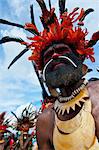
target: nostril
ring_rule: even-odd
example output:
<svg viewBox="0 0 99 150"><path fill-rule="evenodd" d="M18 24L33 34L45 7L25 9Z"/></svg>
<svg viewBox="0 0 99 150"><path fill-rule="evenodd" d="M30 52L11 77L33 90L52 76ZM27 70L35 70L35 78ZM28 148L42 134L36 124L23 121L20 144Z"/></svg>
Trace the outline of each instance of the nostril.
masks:
<svg viewBox="0 0 99 150"><path fill-rule="evenodd" d="M54 53L52 56L53 59L55 59L59 57L61 55L57 53Z"/></svg>

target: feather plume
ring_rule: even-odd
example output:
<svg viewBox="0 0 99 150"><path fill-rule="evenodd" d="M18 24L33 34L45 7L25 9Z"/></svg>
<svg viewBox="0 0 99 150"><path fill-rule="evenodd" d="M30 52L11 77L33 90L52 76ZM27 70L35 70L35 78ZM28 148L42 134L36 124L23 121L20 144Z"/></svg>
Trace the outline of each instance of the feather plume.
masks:
<svg viewBox="0 0 99 150"><path fill-rule="evenodd" d="M95 32L92 36L91 40L88 42L87 47L91 47L95 45L99 40L99 31Z"/></svg>
<svg viewBox="0 0 99 150"><path fill-rule="evenodd" d="M59 0L59 6L60 14L63 14L65 11L65 6L66 0Z"/></svg>
<svg viewBox="0 0 99 150"><path fill-rule="evenodd" d="M49 0L49 7L51 11L51 0Z"/></svg>
<svg viewBox="0 0 99 150"><path fill-rule="evenodd" d="M8 70L21 56L22 56L30 49L26 48L18 54L12 61L8 67Z"/></svg>
<svg viewBox="0 0 99 150"><path fill-rule="evenodd" d="M24 40L20 38L12 37L7 36L3 37L0 41L0 45L1 44L8 42L18 42L19 43L24 42Z"/></svg>
<svg viewBox="0 0 99 150"><path fill-rule="evenodd" d="M6 20L2 19L0 19L0 24L4 24L13 26L25 29L24 26L16 23L10 22ZM36 33L32 30L28 29L26 29L27 31L33 33L31 34L35 34Z"/></svg>
<svg viewBox="0 0 99 150"><path fill-rule="evenodd" d="M35 25L34 16L33 5L34 4L30 5L30 11L31 19L31 23Z"/></svg>
<svg viewBox="0 0 99 150"><path fill-rule="evenodd" d="M15 113L11 111L11 112L15 117L18 121L19 119Z"/></svg>
<svg viewBox="0 0 99 150"><path fill-rule="evenodd" d="M42 93L43 99L46 99L48 97L48 93L47 92L41 79L39 76L39 74L37 68L37 67L34 61L32 61L33 67L37 76L42 89Z"/></svg>
<svg viewBox="0 0 99 150"><path fill-rule="evenodd" d="M24 26L16 23L10 22L6 20L2 19L0 19L0 24L4 24L14 26L21 28L24 28Z"/></svg>
<svg viewBox="0 0 99 150"><path fill-rule="evenodd" d="M95 10L91 8L87 9L84 13L84 14L80 19L79 21L82 22L88 14L89 14Z"/></svg>
<svg viewBox="0 0 99 150"><path fill-rule="evenodd" d="M45 0L36 0L41 8L43 14L46 10L47 10L46 5L44 1Z"/></svg>

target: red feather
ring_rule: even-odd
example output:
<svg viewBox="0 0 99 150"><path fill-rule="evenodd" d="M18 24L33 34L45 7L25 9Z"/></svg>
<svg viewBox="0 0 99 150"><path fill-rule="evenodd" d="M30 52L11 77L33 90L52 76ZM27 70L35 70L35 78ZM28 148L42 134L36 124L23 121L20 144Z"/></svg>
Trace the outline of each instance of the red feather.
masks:
<svg viewBox="0 0 99 150"><path fill-rule="evenodd" d="M92 40L97 41L99 40L99 31L95 32L92 36Z"/></svg>

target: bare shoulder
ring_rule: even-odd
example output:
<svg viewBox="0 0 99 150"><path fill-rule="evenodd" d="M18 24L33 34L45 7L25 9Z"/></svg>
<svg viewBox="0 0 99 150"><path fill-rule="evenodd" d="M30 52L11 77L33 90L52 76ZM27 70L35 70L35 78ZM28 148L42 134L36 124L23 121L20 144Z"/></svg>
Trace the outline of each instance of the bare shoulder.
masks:
<svg viewBox="0 0 99 150"><path fill-rule="evenodd" d="M89 82L87 87L88 87L89 94L92 101L93 106L95 106L98 102L99 104L99 80L95 81L91 81Z"/></svg>
<svg viewBox="0 0 99 150"><path fill-rule="evenodd" d="M88 87L87 85L90 97L90 99L92 102L92 114L95 120L96 126L96 134L99 140L99 80L95 81L93 81L89 82Z"/></svg>
<svg viewBox="0 0 99 150"><path fill-rule="evenodd" d="M52 137L53 133L54 119L54 110L51 108L44 110L42 114L40 114L37 121L36 130L37 141L39 149L49 149L47 150L51 149L50 145L52 145Z"/></svg>
<svg viewBox="0 0 99 150"><path fill-rule="evenodd" d="M49 126L49 125L51 121L51 125L53 123L54 119L54 110L51 108L47 108L49 109L46 109L42 112L44 113L42 113L38 116L37 123L37 124L41 123L39 124L43 123L44 126Z"/></svg>

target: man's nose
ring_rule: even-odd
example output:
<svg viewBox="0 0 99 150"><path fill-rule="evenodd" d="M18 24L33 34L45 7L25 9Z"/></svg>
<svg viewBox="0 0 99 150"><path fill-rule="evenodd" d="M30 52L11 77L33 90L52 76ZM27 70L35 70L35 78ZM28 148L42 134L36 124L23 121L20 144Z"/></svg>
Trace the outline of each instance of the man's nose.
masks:
<svg viewBox="0 0 99 150"><path fill-rule="evenodd" d="M62 56L60 54L56 53L55 52L52 56L52 59L56 59L60 56Z"/></svg>

